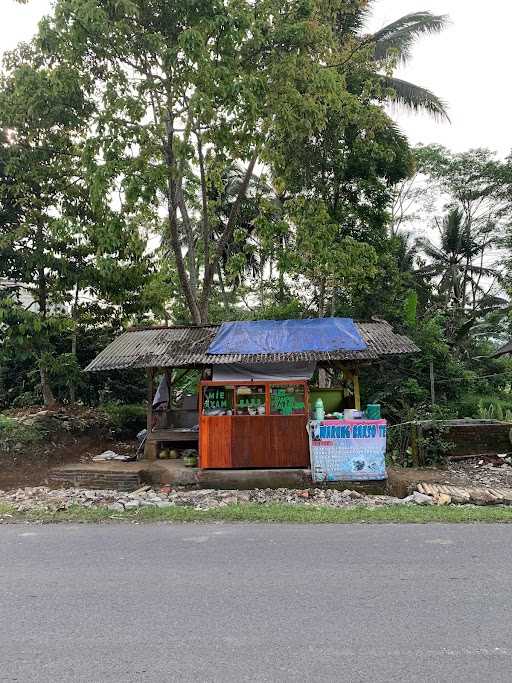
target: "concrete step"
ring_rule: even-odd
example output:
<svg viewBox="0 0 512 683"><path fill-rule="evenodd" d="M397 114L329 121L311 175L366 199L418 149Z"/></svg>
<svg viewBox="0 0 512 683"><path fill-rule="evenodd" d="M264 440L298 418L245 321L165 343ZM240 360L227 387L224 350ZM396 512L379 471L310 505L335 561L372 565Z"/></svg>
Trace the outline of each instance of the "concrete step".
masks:
<svg viewBox="0 0 512 683"><path fill-rule="evenodd" d="M100 463L92 465L75 466L65 466L51 470L48 475L48 481L49 485L95 489L111 489L121 491L134 491L143 484L143 470L140 466L131 468L110 466Z"/></svg>

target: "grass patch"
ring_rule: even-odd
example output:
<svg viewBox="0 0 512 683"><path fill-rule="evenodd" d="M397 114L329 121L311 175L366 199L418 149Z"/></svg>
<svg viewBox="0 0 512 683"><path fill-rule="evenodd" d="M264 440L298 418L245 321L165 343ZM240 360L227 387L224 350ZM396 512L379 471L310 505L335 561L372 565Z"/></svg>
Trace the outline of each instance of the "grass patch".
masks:
<svg viewBox="0 0 512 683"><path fill-rule="evenodd" d="M127 522L234 522L311 523L315 524L328 523L342 524L363 523L428 523L432 522L449 523L512 523L512 508L465 506L442 507L394 506L374 508L358 508L340 509L305 507L282 504L266 505L251 504L241 505L234 505L202 511L187 507L153 508L148 507L126 512L114 512L105 508L84 508L75 506L65 510L54 512L35 511L17 512L14 507L0 504L0 519L4 522L29 521L47 523L66 522L70 523Z"/></svg>

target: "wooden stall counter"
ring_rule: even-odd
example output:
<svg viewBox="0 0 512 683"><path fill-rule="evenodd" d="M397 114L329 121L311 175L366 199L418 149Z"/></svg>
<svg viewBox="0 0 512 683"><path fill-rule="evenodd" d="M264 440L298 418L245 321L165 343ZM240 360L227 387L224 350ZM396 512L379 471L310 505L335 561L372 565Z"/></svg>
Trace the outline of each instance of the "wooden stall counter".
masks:
<svg viewBox="0 0 512 683"><path fill-rule="evenodd" d="M308 387L305 381L271 382L254 382L235 383L201 382L200 391L199 453L201 469L275 468L309 468L309 445L307 429L308 415Z"/></svg>

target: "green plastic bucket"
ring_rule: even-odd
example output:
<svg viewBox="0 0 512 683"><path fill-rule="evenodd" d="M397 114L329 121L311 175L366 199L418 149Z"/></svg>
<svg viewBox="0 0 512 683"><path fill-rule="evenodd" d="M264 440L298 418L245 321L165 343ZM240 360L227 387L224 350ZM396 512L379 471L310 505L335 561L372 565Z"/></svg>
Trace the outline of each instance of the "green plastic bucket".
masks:
<svg viewBox="0 0 512 683"><path fill-rule="evenodd" d="M366 411L366 413L367 419L372 420L377 420L381 419L381 408L380 404L368 404Z"/></svg>

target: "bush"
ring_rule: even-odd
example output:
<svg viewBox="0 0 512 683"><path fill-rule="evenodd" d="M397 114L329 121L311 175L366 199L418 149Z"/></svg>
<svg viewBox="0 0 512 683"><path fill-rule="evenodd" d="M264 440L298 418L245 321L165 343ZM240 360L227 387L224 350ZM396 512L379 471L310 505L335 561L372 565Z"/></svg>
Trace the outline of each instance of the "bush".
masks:
<svg viewBox="0 0 512 683"><path fill-rule="evenodd" d="M462 418L466 417L482 419L509 420L512 415L512 398L508 395L497 396L490 394L479 394L473 393L465 396L460 402L458 408L458 415Z"/></svg>
<svg viewBox="0 0 512 683"><path fill-rule="evenodd" d="M146 427L146 409L144 405L140 404L121 404L109 403L100 407L108 416L111 428L116 432L121 433L126 433L135 434Z"/></svg>

